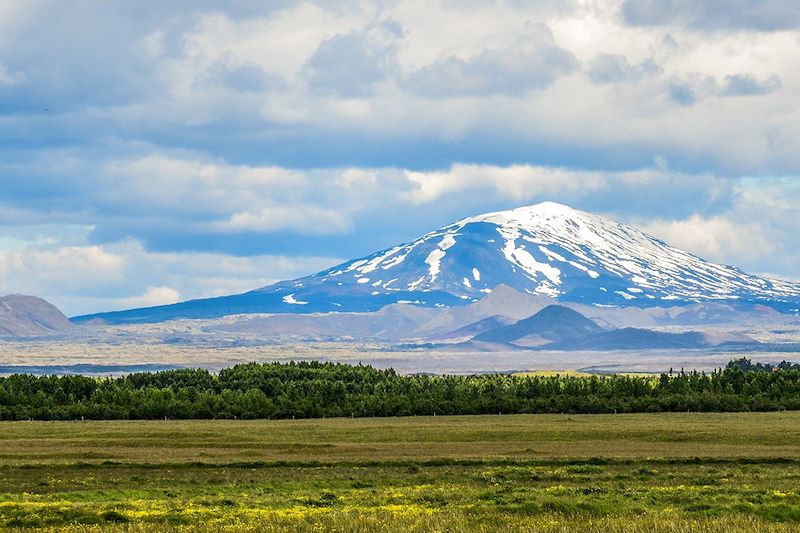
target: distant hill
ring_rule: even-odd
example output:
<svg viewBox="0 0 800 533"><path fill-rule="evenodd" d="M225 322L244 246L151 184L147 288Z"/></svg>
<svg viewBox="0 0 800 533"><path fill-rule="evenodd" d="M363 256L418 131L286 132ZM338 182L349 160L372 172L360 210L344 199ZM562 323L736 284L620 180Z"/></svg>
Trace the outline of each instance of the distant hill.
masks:
<svg viewBox="0 0 800 533"><path fill-rule="evenodd" d="M526 340L535 344L541 344L578 339L601 333L603 329L595 323L576 311L560 305L549 305L534 315L510 325L487 331L474 337L473 341L497 343L519 343Z"/></svg>
<svg viewBox="0 0 800 533"><path fill-rule="evenodd" d="M582 350L593 351L616 350L647 350L670 349L705 349L727 344L750 345L758 345L758 341L742 336L732 336L728 337L709 334L702 332L694 331L675 333L636 328L623 328L580 338L568 339L546 345L543 349L570 351Z"/></svg>
<svg viewBox="0 0 800 533"><path fill-rule="evenodd" d="M32 296L14 294L0 297L0 336L32 336L61 331L73 326L64 314L51 304L42 299Z"/></svg>
<svg viewBox="0 0 800 533"><path fill-rule="evenodd" d="M578 339L568 339L548 345L546 349L563 350L620 350L643 349L690 349L710 347L704 335L698 332L671 333L635 328L623 328L616 330L601 333Z"/></svg>
<svg viewBox="0 0 800 533"><path fill-rule="evenodd" d="M696 331L680 332L667 332L641 328L626 327L618 329L606 330L580 313L570 308L554 304L546 307L532 316L509 325L497 327L476 335L468 341L455 346L459 349L473 349L477 351L507 351L522 348L565 351L642 350L665 349L704 349L727 344L752 345L759 344L747 336L715 332L709 333Z"/></svg>
<svg viewBox="0 0 800 533"><path fill-rule="evenodd" d="M434 338L431 340L441 340L465 338L472 338L483 333L510 325L514 323L514 319L500 315L492 315Z"/></svg>
<svg viewBox="0 0 800 533"><path fill-rule="evenodd" d="M507 325L531 316L549 305L556 304L555 300L546 296L536 295L518 291L506 285L500 284L489 293L477 301L466 305L434 309L435 315L427 322L419 326L413 333L415 337L431 339L445 337L454 338L453 332L461 328L475 324L486 318L494 316L508 317L510 320L504 324L498 324L494 327ZM473 336L482 333L485 329L474 331Z"/></svg>

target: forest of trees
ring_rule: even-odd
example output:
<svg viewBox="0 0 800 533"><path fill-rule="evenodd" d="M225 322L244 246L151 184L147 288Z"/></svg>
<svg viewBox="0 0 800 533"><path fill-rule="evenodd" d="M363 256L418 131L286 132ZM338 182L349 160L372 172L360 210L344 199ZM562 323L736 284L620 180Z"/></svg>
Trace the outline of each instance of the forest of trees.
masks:
<svg viewBox="0 0 800 533"><path fill-rule="evenodd" d="M650 377L617 375L583 377L565 376L523 376L501 375L458 376L401 375L392 370L379 370L371 367L317 362L278 364L240 364L214 374L206 370L188 369L132 374L115 378L16 375L0 378L0 420L148 419L232 418L295 418L520 413L591 413L683 411L763 411L800 409L800 365L784 364L771 366L740 359L713 373L679 372Z"/></svg>

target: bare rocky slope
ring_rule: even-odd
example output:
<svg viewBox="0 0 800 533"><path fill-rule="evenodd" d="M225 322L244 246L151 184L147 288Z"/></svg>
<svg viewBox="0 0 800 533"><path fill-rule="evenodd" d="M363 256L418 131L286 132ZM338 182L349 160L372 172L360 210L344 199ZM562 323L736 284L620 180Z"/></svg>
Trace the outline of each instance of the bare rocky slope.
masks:
<svg viewBox="0 0 800 533"><path fill-rule="evenodd" d="M34 336L61 331L72 327L71 321L57 308L45 300L32 296L15 294L0 297L0 336Z"/></svg>

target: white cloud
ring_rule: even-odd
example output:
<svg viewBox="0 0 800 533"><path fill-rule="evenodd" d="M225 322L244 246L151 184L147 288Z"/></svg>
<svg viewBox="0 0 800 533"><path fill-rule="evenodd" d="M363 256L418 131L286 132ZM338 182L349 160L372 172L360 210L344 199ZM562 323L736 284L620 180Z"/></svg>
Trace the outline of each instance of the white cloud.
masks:
<svg viewBox="0 0 800 533"><path fill-rule="evenodd" d="M179 292L173 288L160 286L153 286L147 288L142 295L125 298L117 299L111 302L115 307L125 309L163 305L175 303L181 300L181 296Z"/></svg>
<svg viewBox="0 0 800 533"><path fill-rule="evenodd" d="M166 156L162 154L151 154L144 157L114 161L107 166L106 188L98 194L99 199L120 205L129 205L131 201L139 202L139 209L173 209L179 212L194 212L198 211L223 213L249 207L260 199L266 201L270 195L301 193L307 186L306 176L303 172L277 167L259 167L210 162L193 159Z"/></svg>
<svg viewBox="0 0 800 533"><path fill-rule="evenodd" d="M361 188L363 187L370 188L376 186L379 181L378 173L372 169L349 168L343 170L338 180L338 184L343 188L348 189L357 187Z"/></svg>
<svg viewBox="0 0 800 533"><path fill-rule="evenodd" d="M24 73L20 71L10 71L7 67L0 63L0 87L17 85L22 83L25 81L26 77Z"/></svg>
<svg viewBox="0 0 800 533"><path fill-rule="evenodd" d="M352 229L352 223L345 213L334 210L308 206L276 206L253 211L242 212L233 214L227 221L217 224L216 227L225 232L274 232L280 230L291 229L306 234L317 234L321 235L342 233Z"/></svg>
<svg viewBox="0 0 800 533"><path fill-rule="evenodd" d="M85 246L81 247L69 246L70 247L46 248L34 247L18 248L9 252L0 252L0 286L10 292L25 292L22 287L51 286L61 292L89 290L96 287L125 281L126 258L118 254L109 251L99 246Z"/></svg>
<svg viewBox="0 0 800 533"><path fill-rule="evenodd" d="M645 223L641 229L676 247L689 251L703 258L719 262L741 265L745 263L752 263L775 252L775 245L767 236L767 232L764 227L754 222L738 223L726 216L701 217L700 215L694 215L687 219L679 220L655 220Z"/></svg>
<svg viewBox="0 0 800 533"><path fill-rule="evenodd" d="M544 196L557 196L576 200L616 186L641 187L671 178L686 178L680 174L663 169L646 169L624 172L597 172L528 165L495 166L491 165L457 164L444 171L404 171L406 178L413 184L413 188L404 194L404 198L413 203L428 203L436 201L449 194L473 189L488 188L500 197L522 202Z"/></svg>
<svg viewBox="0 0 800 533"><path fill-rule="evenodd" d="M672 244L709 259L739 267L751 272L770 272L769 276L782 279L794 279L797 275L797 265L800 260L800 233L796 222L800 219L800 188L794 178L754 178L737 181L730 205L720 212L712 215L695 214L679 219L633 217L630 221L650 233Z"/></svg>

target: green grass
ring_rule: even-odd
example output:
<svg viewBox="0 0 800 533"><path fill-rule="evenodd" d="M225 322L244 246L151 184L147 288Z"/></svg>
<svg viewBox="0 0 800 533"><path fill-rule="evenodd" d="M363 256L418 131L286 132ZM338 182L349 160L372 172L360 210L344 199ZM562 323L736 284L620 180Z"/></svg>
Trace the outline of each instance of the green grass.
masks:
<svg viewBox="0 0 800 533"><path fill-rule="evenodd" d="M684 414L641 415L541 415L280 421L30 422L0 424L0 528L100 531L413 531L800 531L800 413Z"/></svg>

